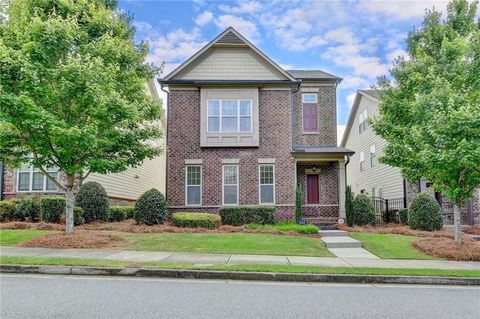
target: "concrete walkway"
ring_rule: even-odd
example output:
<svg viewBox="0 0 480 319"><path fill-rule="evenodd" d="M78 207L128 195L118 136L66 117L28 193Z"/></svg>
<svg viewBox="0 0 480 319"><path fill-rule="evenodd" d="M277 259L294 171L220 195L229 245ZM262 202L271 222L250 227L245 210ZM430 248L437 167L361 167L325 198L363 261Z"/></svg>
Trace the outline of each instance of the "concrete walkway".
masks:
<svg viewBox="0 0 480 319"><path fill-rule="evenodd" d="M205 254L170 252L121 251L116 250L81 249L26 248L2 246L0 249L0 256L50 257L97 259L113 260L129 262L154 262L177 263L192 263L196 265L201 265L224 264L228 265L241 264L260 264L283 265L306 266L341 267L361 267L384 268L418 268L451 269L480 270L480 262L465 262L430 260L400 260L372 258L338 257L314 257L292 256L257 255L231 254Z"/></svg>
<svg viewBox="0 0 480 319"><path fill-rule="evenodd" d="M380 260L380 258L363 248L361 242L351 237L349 237L348 232L340 230L322 230L318 232L321 236L321 240L325 243L327 249L331 252L337 257L351 259L349 258L360 259L375 259Z"/></svg>

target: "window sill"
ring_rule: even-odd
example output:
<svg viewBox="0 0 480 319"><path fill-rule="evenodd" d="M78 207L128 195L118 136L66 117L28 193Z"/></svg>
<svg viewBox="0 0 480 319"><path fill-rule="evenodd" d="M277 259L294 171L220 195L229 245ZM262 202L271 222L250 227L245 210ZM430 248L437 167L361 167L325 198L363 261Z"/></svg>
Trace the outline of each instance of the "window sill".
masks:
<svg viewBox="0 0 480 319"><path fill-rule="evenodd" d="M321 134L317 131L318 132L302 132L303 135L317 135Z"/></svg>

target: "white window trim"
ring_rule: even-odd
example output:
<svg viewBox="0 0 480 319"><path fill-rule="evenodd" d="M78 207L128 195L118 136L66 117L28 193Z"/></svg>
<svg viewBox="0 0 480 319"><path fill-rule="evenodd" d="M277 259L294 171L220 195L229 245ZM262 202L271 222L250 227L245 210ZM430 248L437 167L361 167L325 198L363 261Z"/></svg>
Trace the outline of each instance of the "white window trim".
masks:
<svg viewBox="0 0 480 319"><path fill-rule="evenodd" d="M276 183L275 176L275 165L273 164L261 164L259 165L258 166L258 176L259 180L258 187L258 199L259 205L275 205L276 200L276 192L275 181ZM261 184L261 167L263 166L272 166L273 168L273 184ZM263 185L272 185L273 187L273 202L267 203L262 203L261 200L261 186Z"/></svg>
<svg viewBox="0 0 480 319"><path fill-rule="evenodd" d="M203 169L202 165L194 164L189 164L185 166L185 206L188 207L195 207L202 206L202 189ZM191 166L200 167L200 185L190 185L193 186L199 186L200 188L200 203L198 204L188 204L188 178L188 167L190 167Z"/></svg>
<svg viewBox="0 0 480 319"><path fill-rule="evenodd" d="M44 175L41 171L37 171L43 175L43 183L42 190L34 190L32 189L33 185L33 173L34 173L33 169L34 169L33 165L30 165L29 170L30 171L21 171L21 169L20 168L16 170L16 192L23 193L51 193L58 192L58 186L55 184L56 189L52 190L48 190L46 189L47 181L48 177ZM20 173L26 173L28 172L29 174L29 190L21 190L19 189L20 179ZM46 172L49 173L57 173L57 182L58 180L58 175L59 171L57 169L56 171L47 169Z"/></svg>
<svg viewBox="0 0 480 319"><path fill-rule="evenodd" d="M239 178L240 180L239 171L239 165L235 164L224 164L226 165L222 165L222 205L225 206L235 206L239 205ZM225 193L224 195L225 186L233 186L235 185L237 188L237 202L232 204L233 203L225 204ZM237 181L236 185L234 184L225 184L225 167L227 167L228 166L232 166L236 167L237 179Z"/></svg>
<svg viewBox="0 0 480 319"><path fill-rule="evenodd" d="M302 103L301 112L302 130L302 134L307 135L318 135L319 133L319 129L320 127L318 117L318 95L314 93L302 93ZM317 105L317 130L315 131L305 131L304 128L304 105L305 103L309 104L310 103L316 103ZM315 102L305 102L304 100L304 96L306 95L315 95Z"/></svg>
<svg viewBox="0 0 480 319"><path fill-rule="evenodd" d="M253 99L237 99L233 98L231 99L207 99L207 133L253 133ZM237 121L237 131L222 131L222 121L223 117L222 108L222 101L236 101L237 105L237 115L236 113ZM250 119L250 131L241 131L240 128L241 117L248 117L240 114L240 101L250 101L250 115L248 116ZM208 111L209 101L219 101L219 116L209 116ZM218 117L219 121L219 131L209 131L208 119L211 117ZM234 117L232 116L225 116L228 117Z"/></svg>

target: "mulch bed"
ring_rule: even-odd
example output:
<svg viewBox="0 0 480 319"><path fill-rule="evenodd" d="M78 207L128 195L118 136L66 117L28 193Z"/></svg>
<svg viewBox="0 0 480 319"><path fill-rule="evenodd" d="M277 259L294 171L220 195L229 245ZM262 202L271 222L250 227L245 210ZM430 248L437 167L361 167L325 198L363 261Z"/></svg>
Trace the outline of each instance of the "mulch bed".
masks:
<svg viewBox="0 0 480 319"><path fill-rule="evenodd" d="M445 238L425 238L413 242L412 245L419 250L429 255L456 261L480 261L480 245L470 238L464 238L462 244L458 245L453 239Z"/></svg>
<svg viewBox="0 0 480 319"><path fill-rule="evenodd" d="M65 225L52 223L38 222L39 223L23 222L9 222L5 223L0 223L0 229L26 229L43 230L64 231L65 231Z"/></svg>
<svg viewBox="0 0 480 319"><path fill-rule="evenodd" d="M444 230L428 232L428 231L413 230L406 225L392 224L387 224L383 226L358 226L350 227L346 225L338 225L339 229L351 232L359 232L383 234L394 234L408 236L422 237L423 238L412 242L412 246L421 251L429 255L450 260L461 261L480 261L480 244L464 234L462 238L463 243L459 245L454 240L454 232L450 230Z"/></svg>
<svg viewBox="0 0 480 319"><path fill-rule="evenodd" d="M464 233L470 234L473 235L480 235L480 227L472 226L467 226L469 227L465 227L462 229Z"/></svg>
<svg viewBox="0 0 480 319"><path fill-rule="evenodd" d="M76 230L72 235L68 236L64 234L53 234L35 238L18 245L21 247L35 247L58 248L109 248L114 247L122 242L123 239L119 236L101 232Z"/></svg>

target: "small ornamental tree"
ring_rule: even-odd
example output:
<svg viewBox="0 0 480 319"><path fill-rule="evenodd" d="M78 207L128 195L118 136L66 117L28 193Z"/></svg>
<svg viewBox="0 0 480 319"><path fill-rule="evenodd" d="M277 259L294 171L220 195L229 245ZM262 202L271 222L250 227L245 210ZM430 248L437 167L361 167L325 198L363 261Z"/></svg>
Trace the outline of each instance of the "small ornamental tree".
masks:
<svg viewBox="0 0 480 319"><path fill-rule="evenodd" d="M478 1L470 2L464 0L454 0L448 4L446 19L442 21L442 14L434 10L426 12L422 28L411 31L407 38L408 58L401 57L396 60L391 71L392 82L383 77L379 82L379 87L384 90L379 107L380 116L371 122L376 133L388 142L380 162L400 168L403 175L410 180L418 180L423 177L431 181L435 190L440 192L453 202L455 231L455 241L461 243L460 212L459 206L474 196L474 189L480 186L480 30L480 26L476 19Z"/></svg>
<svg viewBox="0 0 480 319"><path fill-rule="evenodd" d="M62 190L66 193L66 234L72 234L74 224L74 184L80 184L91 173L111 173L124 171L130 166L139 165L145 158L152 158L160 154L162 149L153 145L152 141L161 137L162 132L154 122L160 118L161 106L146 93L146 85L160 70L144 62L148 51L146 43L135 44L132 20L128 15L116 9L116 0L41 1L37 0L11 0L7 10L9 18L0 20L0 160L13 167L17 167L22 163L28 163L37 168ZM65 181L59 181L48 175L46 169L55 167L66 176Z"/></svg>
<svg viewBox="0 0 480 319"><path fill-rule="evenodd" d="M346 221L348 226L350 226L350 227L354 225L354 209L353 204L354 200L354 196L350 185L346 185L345 203Z"/></svg>
<svg viewBox="0 0 480 319"><path fill-rule="evenodd" d="M303 188L299 185L298 185L295 192L295 218L297 223L304 218L303 210L302 205L303 207Z"/></svg>

